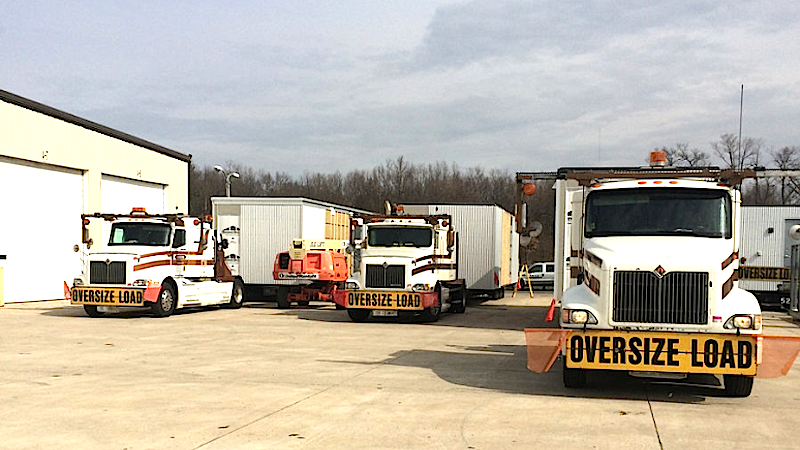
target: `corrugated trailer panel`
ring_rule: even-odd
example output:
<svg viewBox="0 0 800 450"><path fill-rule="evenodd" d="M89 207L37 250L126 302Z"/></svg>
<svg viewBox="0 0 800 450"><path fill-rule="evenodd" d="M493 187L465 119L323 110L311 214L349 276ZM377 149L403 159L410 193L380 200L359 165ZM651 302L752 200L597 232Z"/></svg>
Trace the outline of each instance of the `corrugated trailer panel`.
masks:
<svg viewBox="0 0 800 450"><path fill-rule="evenodd" d="M741 241L739 253L740 258L744 258L745 262L741 267L790 267L790 250L792 245L798 243L789 237L789 228L793 225L800 224L800 206L743 206L742 211ZM740 279L739 288L755 291L776 291L781 281L770 281L747 279Z"/></svg>
<svg viewBox="0 0 800 450"><path fill-rule="evenodd" d="M370 212L303 198L255 197L212 197L212 212L216 224L223 229L223 236L235 243L239 259L227 260L231 266L236 268L234 274L240 275L246 284L261 285L298 284L296 281L276 281L272 274L274 261L277 254L288 249L293 239L319 240L326 239L349 240L350 222L352 214L371 214Z"/></svg>
<svg viewBox="0 0 800 450"><path fill-rule="evenodd" d="M247 284L293 284L285 281L276 282L272 274L275 257L279 252L287 249L294 238L302 237L302 219L303 207L299 205L258 205L248 204L242 205L240 253L241 251L240 274Z"/></svg>

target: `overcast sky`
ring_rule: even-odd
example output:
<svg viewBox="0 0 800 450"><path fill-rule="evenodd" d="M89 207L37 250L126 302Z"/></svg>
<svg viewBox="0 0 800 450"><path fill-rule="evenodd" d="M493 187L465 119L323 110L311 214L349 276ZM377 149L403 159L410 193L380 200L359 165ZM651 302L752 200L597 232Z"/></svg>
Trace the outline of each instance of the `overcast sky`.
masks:
<svg viewBox="0 0 800 450"><path fill-rule="evenodd" d="M762 138L769 149L800 144L800 1L561 1L471 0L228 1L2 0L0 7L0 88L187 154L200 166L235 162L261 170L297 174L368 169L400 156L415 164L441 161L510 171L548 171L567 166L643 164L651 148L683 142L710 153L710 143L724 133L738 133L741 85L745 85L743 136Z"/></svg>

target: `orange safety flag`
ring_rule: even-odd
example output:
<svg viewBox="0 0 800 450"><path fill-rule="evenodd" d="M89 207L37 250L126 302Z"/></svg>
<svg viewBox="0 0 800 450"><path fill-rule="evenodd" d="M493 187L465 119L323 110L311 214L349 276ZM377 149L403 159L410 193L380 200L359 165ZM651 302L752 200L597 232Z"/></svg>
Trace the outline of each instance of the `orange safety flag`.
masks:
<svg viewBox="0 0 800 450"><path fill-rule="evenodd" d="M64 281L64 291L65 299L67 300L71 300L71 291L66 281Z"/></svg>
<svg viewBox="0 0 800 450"><path fill-rule="evenodd" d="M756 376L759 378L774 378L787 375L800 351L800 336L758 336L758 344L759 362Z"/></svg>
<svg viewBox="0 0 800 450"><path fill-rule="evenodd" d="M527 329L526 327L525 332L527 352L527 365L528 369L534 372L541 373L547 372L551 368L572 331L573 330L556 328L548 329Z"/></svg>
<svg viewBox="0 0 800 450"><path fill-rule="evenodd" d="M160 283L149 283L143 294L143 300L151 302L155 302L158 300L160 292Z"/></svg>
<svg viewBox="0 0 800 450"><path fill-rule="evenodd" d="M546 317L546 322L552 322L554 318L554 314L556 301L555 299L552 299L551 304L548 310Z"/></svg>

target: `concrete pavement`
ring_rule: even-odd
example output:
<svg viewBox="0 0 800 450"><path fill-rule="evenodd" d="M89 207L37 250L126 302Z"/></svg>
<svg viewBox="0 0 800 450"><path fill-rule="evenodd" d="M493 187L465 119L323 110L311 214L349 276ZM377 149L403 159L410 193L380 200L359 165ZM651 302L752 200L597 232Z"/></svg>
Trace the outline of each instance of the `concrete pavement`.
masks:
<svg viewBox="0 0 800 450"><path fill-rule="evenodd" d="M271 304L248 304L241 310L209 309L186 311L161 320L137 312L96 319L87 318L82 309L59 302L6 305L0 312L0 448L17 449L429 449L578 448L617 449L798 448L795 430L800 426L800 370L796 366L785 378L757 380L749 398L725 398L715 377L696 376L684 381L645 380L617 373L593 374L586 389L573 390L562 387L560 367L541 375L526 370L524 328L542 326L551 293L541 292L531 299L525 291L513 298L471 303L465 315L445 314L437 324L398 323L391 320L352 324L345 313L328 306L280 311ZM780 313L765 313L767 332L800 335L797 325Z"/></svg>

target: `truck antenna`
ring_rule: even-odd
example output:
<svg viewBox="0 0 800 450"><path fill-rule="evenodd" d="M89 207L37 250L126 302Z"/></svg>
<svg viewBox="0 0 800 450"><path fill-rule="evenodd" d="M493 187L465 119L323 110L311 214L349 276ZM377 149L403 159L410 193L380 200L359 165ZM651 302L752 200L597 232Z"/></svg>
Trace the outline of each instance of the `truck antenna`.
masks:
<svg viewBox="0 0 800 450"><path fill-rule="evenodd" d="M741 152L742 138L742 129L743 107L743 96L744 86L742 83L741 87L740 102L740 108L739 127L738 146L738 150L739 158L742 158ZM742 169L742 167L738 169Z"/></svg>

